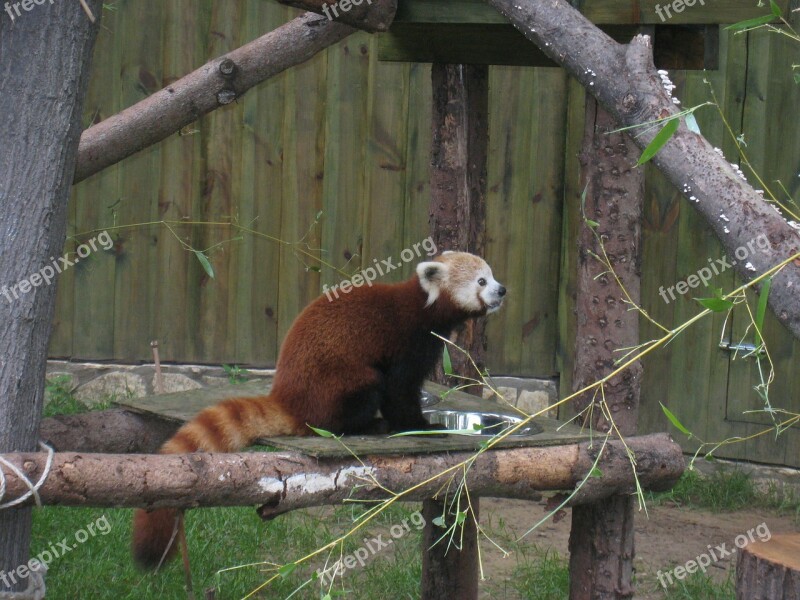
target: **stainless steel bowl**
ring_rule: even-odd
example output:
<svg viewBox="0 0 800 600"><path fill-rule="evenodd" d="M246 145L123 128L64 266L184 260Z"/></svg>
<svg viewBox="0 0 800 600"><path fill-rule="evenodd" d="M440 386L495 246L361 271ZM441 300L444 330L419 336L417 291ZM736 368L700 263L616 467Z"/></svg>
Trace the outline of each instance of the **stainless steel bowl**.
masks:
<svg viewBox="0 0 800 600"><path fill-rule="evenodd" d="M501 414L438 409L423 409L423 414L431 424L443 424L447 429L458 430L475 430L475 434L488 437L495 435L522 421L519 417ZM516 436L528 436L542 433L543 429L539 424L532 422L511 435ZM476 426L481 427L476 430Z"/></svg>

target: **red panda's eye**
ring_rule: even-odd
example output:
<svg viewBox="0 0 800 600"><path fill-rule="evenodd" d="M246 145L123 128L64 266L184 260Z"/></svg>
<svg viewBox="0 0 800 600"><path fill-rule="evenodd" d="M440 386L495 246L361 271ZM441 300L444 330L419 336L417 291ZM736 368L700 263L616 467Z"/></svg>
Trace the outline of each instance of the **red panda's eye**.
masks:
<svg viewBox="0 0 800 600"><path fill-rule="evenodd" d="M485 286L486 284L487 283L485 278L481 278L478 280L478 284L481 286Z"/></svg>

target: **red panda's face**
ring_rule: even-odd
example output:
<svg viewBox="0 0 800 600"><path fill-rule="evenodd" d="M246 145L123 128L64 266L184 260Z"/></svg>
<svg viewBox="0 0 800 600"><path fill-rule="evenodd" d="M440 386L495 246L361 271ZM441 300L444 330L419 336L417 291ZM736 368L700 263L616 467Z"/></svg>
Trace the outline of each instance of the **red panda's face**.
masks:
<svg viewBox="0 0 800 600"><path fill-rule="evenodd" d="M446 293L457 307L470 314L486 314L494 312L501 307L507 290L494 279L490 266L481 258L465 252L445 252L433 261L419 264L417 270L421 285L428 294L428 305L432 305L442 293Z"/></svg>

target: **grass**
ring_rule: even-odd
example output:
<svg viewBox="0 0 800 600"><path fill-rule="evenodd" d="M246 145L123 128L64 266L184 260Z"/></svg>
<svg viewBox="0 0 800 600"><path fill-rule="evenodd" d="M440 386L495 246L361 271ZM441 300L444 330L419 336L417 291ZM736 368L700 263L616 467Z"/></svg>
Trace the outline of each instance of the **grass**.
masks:
<svg viewBox="0 0 800 600"><path fill-rule="evenodd" d="M695 470L685 471L676 486L668 492L650 494L650 502L661 504L668 502L682 506L706 509L714 511L734 511L744 509L763 509L774 510L782 514L794 515L795 519L800 521L800 499L790 488L782 489L772 483L765 489L758 488L748 474L736 469L723 470L708 476L702 475Z"/></svg>
<svg viewBox="0 0 800 600"><path fill-rule="evenodd" d="M664 592L663 600L735 600L735 589L732 569L724 582L718 583L706 574L699 572L690 574L682 580L674 579L674 583L665 589L660 584L656 587Z"/></svg>
<svg viewBox="0 0 800 600"><path fill-rule="evenodd" d="M519 547L518 564L513 573L510 584L520 597L529 600L561 600L569 596L569 577L568 560L557 552L550 549L543 550L537 546Z"/></svg>
<svg viewBox="0 0 800 600"><path fill-rule="evenodd" d="M75 548L50 562L47 576L48 598L179 599L186 597L181 560L174 561L155 574L139 572L132 564L130 554L131 510L51 507L34 510L32 557L51 548L59 549L62 539ZM266 523L260 520L253 509L236 507L206 509L187 512L187 534L196 597L202 597L203 590L214 586L217 600L242 598L267 580L266 565L256 565L219 573L220 569L267 560L282 564L291 562L326 543L351 524L351 508L300 510ZM335 580L332 595L346 594L358 598L418 598L421 567L419 531L413 528L369 559L365 567L356 567ZM323 556L279 579L253 597L260 598L285 598L304 584L325 561ZM362 537L371 538L384 530L384 539L388 538L387 528L412 514L409 508L392 508L369 533L344 545L344 555L363 545ZM86 535L88 525L104 518L109 526L105 535L97 531L83 543L76 543L76 531L80 539ZM300 599L320 598L320 582L314 581L292 597ZM338 551L331 560L339 558Z"/></svg>

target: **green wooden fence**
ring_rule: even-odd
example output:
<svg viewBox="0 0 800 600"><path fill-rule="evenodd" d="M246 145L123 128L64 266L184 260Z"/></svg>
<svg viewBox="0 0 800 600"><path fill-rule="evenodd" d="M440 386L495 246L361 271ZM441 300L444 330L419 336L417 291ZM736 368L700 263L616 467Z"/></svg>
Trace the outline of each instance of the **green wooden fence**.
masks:
<svg viewBox="0 0 800 600"><path fill-rule="evenodd" d="M271 365L293 317L322 290L376 260L392 258L428 237L430 86L430 65L379 61L377 38L359 32L304 64L263 83L234 104L213 113L175 135L76 186L71 204L68 249L107 229L115 241L113 250L94 253L61 276L51 356L131 361L150 360L150 340L159 339L162 361ZM562 374L562 392L569 389L575 315L571 314L579 190L577 158L583 124L583 91L558 68L490 67L487 259L510 292L508 305L489 320L489 367L493 373L546 377ZM223 3L206 0L120 1L104 12L84 118L87 126L123 109L208 61L286 22L297 12L263 0ZM791 64L798 62L798 50L783 38L756 32L738 36L722 34L719 71L670 73L684 107L710 100L709 80L736 135L744 132L748 155L772 190L779 179L796 199L800 194L800 88L791 80ZM664 429L659 400L687 419L706 440L757 431L761 416L742 416L742 409L757 407L752 361L735 360L718 347L723 318L709 319L645 363L642 422L647 429ZM697 303L685 297L665 305L658 288L673 285L724 252L686 201L654 170L648 170L644 215L643 302L653 316L670 327L697 312ZM766 331L777 373L771 396L774 405L800 410L799 344L770 319ZM777 458L774 443L765 439L731 449L729 455L798 465L799 438L787 436ZM735 148L713 106L697 112L703 133L735 161ZM381 280L394 281L411 274L411 262ZM212 279L192 249L206 252L214 271ZM731 289L736 280L730 271L712 283ZM737 317L727 328L740 336L745 323ZM643 335L653 337L657 331L643 322Z"/></svg>

